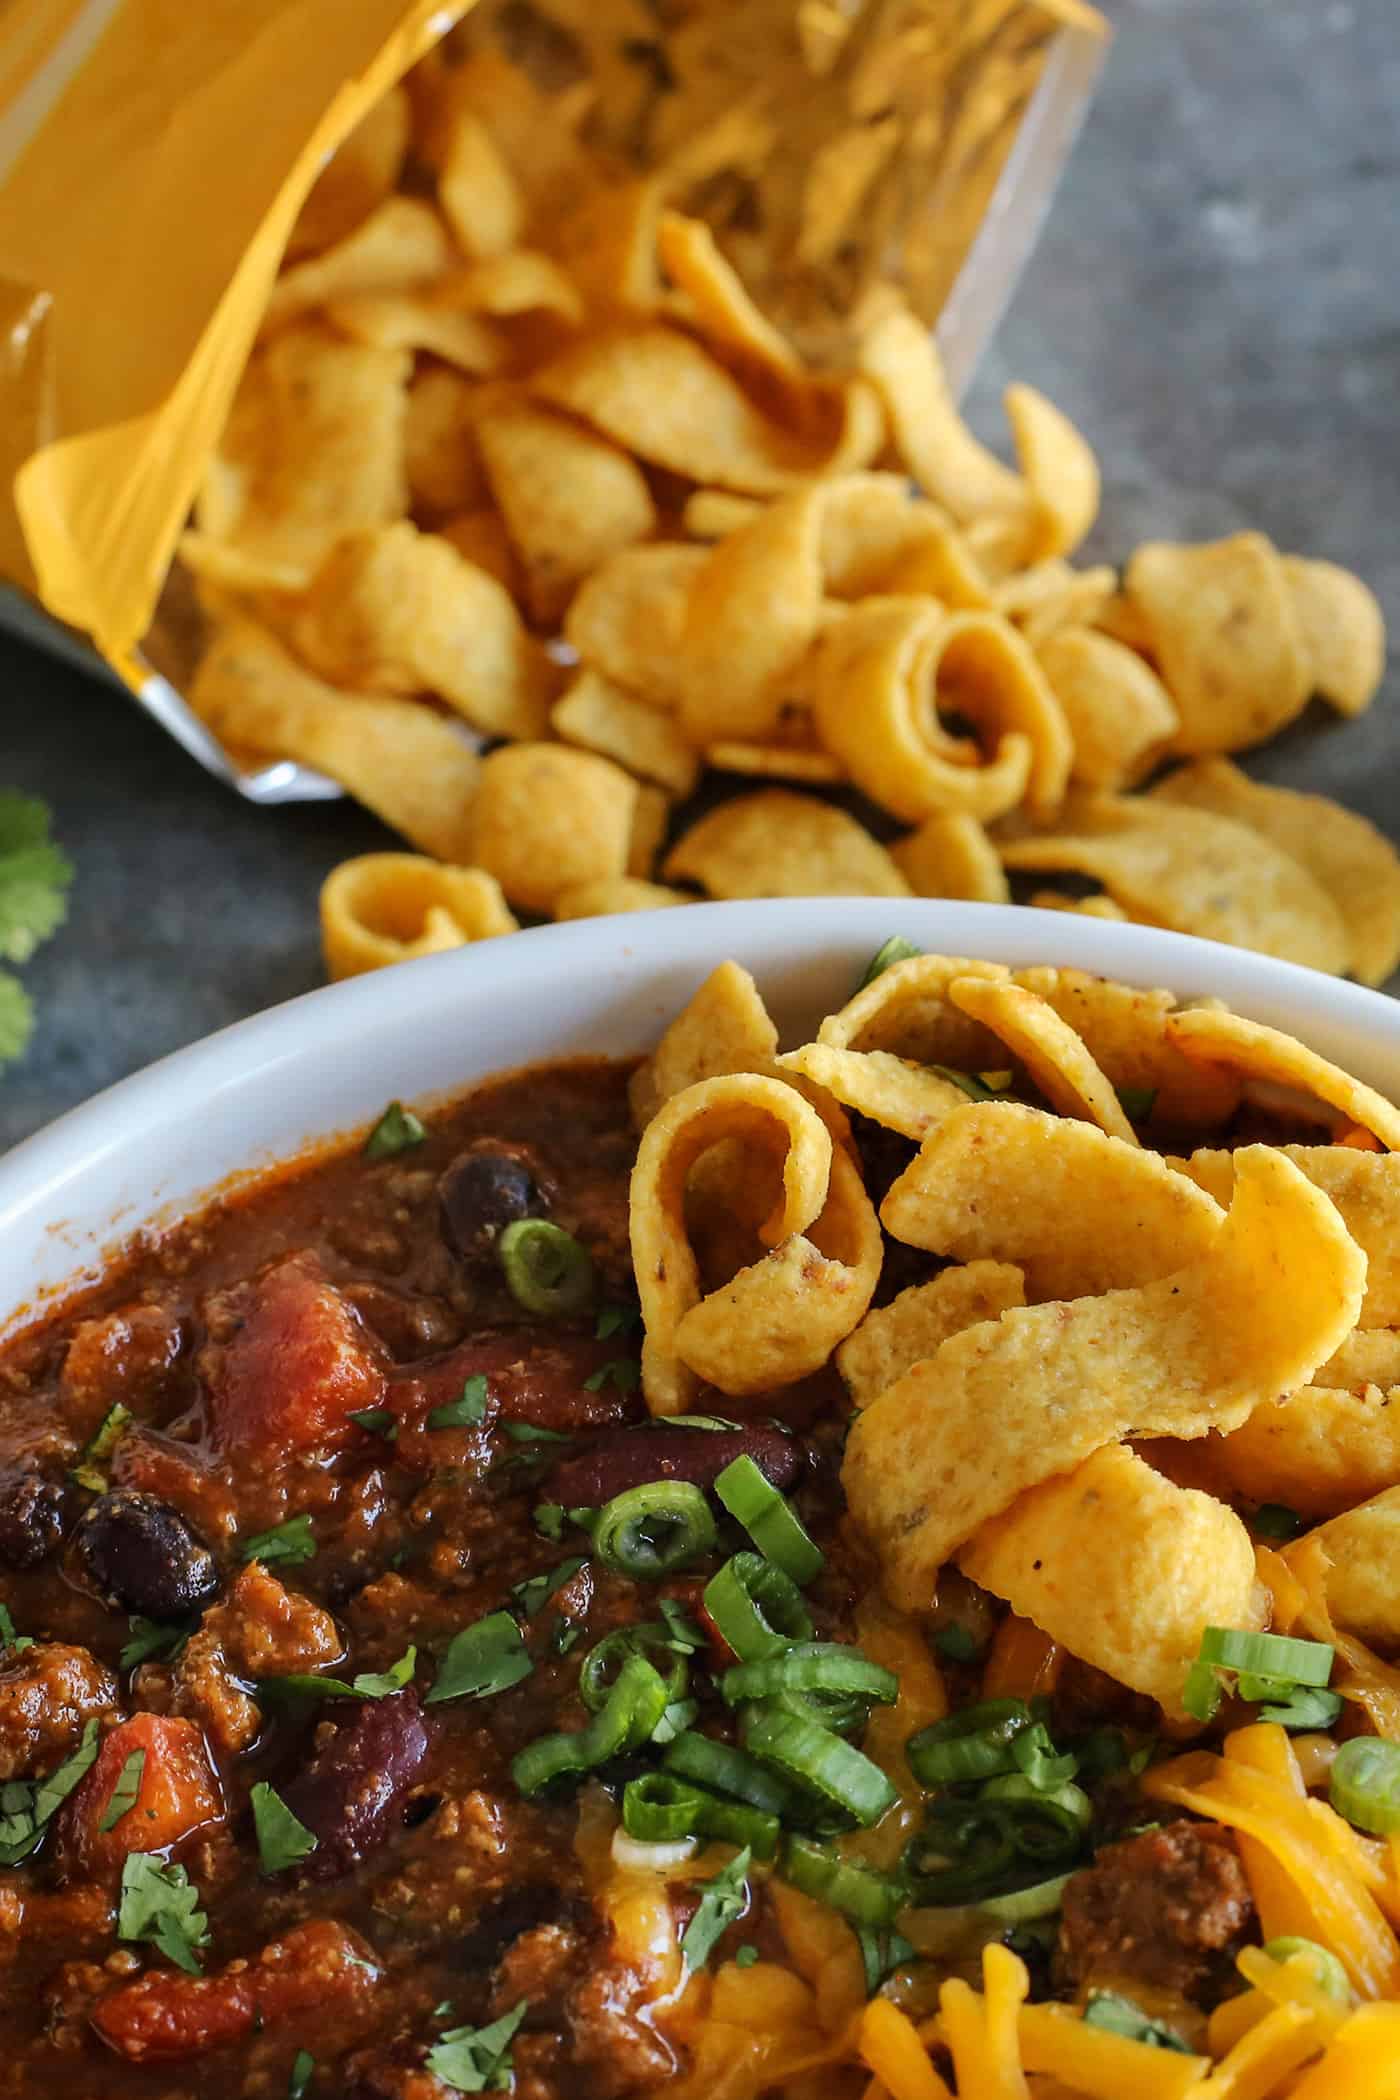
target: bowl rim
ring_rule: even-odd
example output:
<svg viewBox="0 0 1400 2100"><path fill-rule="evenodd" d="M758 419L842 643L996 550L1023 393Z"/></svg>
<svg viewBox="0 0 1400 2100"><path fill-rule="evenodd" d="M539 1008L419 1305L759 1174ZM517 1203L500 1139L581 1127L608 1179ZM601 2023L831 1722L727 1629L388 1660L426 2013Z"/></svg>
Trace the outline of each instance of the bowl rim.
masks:
<svg viewBox="0 0 1400 2100"><path fill-rule="evenodd" d="M159 1139L175 1103L198 1099L217 1115L221 1099L289 1086L300 1063L384 1032L441 1026L465 1005L503 993L525 1002L608 971L637 982L690 961L703 971L729 956L766 967L744 949L776 949L795 965L867 943L870 953L891 933L903 932L927 950L1020 964L1056 963L1144 986L1166 986L1180 999L1220 997L1235 1011L1288 1030L1382 1088L1400 1095L1400 1002L1379 992L1269 957L1172 932L1068 912L937 899L819 898L718 903L543 926L394 967L392 1009L386 1008L384 972L375 972L308 991L182 1047L75 1107L0 1157L0 1236L61 1218L99 1165ZM28 1294L0 1284L0 1336L6 1333ZM194 1214L214 1189L183 1199L172 1215ZM305 1140L317 1145L340 1134L334 1122ZM540 1060L524 1057L492 1066L499 1072Z"/></svg>

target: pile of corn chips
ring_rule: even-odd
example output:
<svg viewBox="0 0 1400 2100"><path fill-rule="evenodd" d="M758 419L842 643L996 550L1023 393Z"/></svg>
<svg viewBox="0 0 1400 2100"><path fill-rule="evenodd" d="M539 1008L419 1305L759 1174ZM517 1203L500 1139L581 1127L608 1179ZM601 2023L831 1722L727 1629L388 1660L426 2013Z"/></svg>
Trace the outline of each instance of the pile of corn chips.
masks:
<svg viewBox="0 0 1400 2100"><path fill-rule="evenodd" d="M913 953L881 970L804 1045L785 1054L752 976L727 962L698 991L631 1082L640 1140L631 1193L631 1241L644 1321L643 1390L653 1414L688 1413L707 1386L732 1396L775 1390L836 1363L857 1411L842 1470L850 1510L878 1552L885 1593L899 1609L924 1614L934 1603L941 1569L953 1564L1064 1648L1159 1704L1175 1727L1192 1726L1181 1695L1205 1625L1260 1629L1278 1612L1246 1526L1258 1505L1283 1502L1314 1526L1283 1558L1321 1573L1317 1604L1352 1641L1400 1647L1400 1109L1294 1039L1225 1010L1067 970ZM891 1185L867 1184L852 1113L912 1142ZM927 1277L890 1296L880 1290L887 1238L927 1254ZM1345 1652L1358 1678L1371 1666L1356 1646Z"/></svg>
<svg viewBox="0 0 1400 2100"><path fill-rule="evenodd" d="M1100 471L1087 441L1032 387L1007 391L1014 469L985 449L960 421L927 330L894 287L862 280L840 366L806 359L757 302L705 220L682 208L749 161L749 106L718 93L706 123L656 124L670 158L628 173L586 94L545 95L530 74L484 44L432 55L344 144L308 200L182 553L211 629L192 703L231 750L290 756L332 775L420 851L349 862L325 886L322 929L335 976L511 930L519 913L563 918L720 898L844 894L1007 900L1012 872L1069 873L1075 882L1031 900L1172 927L1379 983L1400 961L1400 858L1371 825L1324 799L1251 784L1225 756L1268 738L1319 693L1345 715L1367 707L1383 673L1384 627L1366 586L1331 564L1282 553L1257 532L1202 546L1147 544L1119 575L1070 560L1097 516ZM686 808L707 769L760 782L698 815ZM856 789L867 823L818 791ZM1164 759L1188 763L1140 794Z"/></svg>

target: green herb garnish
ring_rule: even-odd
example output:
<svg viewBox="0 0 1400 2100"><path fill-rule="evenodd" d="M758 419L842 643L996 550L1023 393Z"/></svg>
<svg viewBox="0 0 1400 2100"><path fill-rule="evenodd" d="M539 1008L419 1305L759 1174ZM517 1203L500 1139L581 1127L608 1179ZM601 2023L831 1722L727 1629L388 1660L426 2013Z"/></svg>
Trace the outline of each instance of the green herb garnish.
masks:
<svg viewBox="0 0 1400 2100"><path fill-rule="evenodd" d="M559 1543L562 1539L566 1515L564 1507L556 1503L542 1503L536 1506L532 1514L535 1528L544 1538L553 1543Z"/></svg>
<svg viewBox="0 0 1400 2100"><path fill-rule="evenodd" d="M0 1651L20 1652L34 1644L33 1637L19 1634L16 1630L12 1616L7 1606L0 1602Z"/></svg>
<svg viewBox="0 0 1400 2100"><path fill-rule="evenodd" d="M632 1331L640 1324L640 1310L637 1306L621 1304L605 1304L598 1313L595 1331L596 1338L600 1340L608 1339L618 1334Z"/></svg>
<svg viewBox="0 0 1400 2100"><path fill-rule="evenodd" d="M201 1972L196 1950L209 1940L207 1915L198 1908L200 1897L182 1866L167 1863L155 1853L128 1853L123 1866L117 1932L122 1940L151 1942L179 1968L194 1976Z"/></svg>
<svg viewBox="0 0 1400 2100"><path fill-rule="evenodd" d="M736 1967L743 1969L748 1968L756 1964L759 1959L759 1949L751 1942L745 1942L736 1949L733 1959Z"/></svg>
<svg viewBox="0 0 1400 2100"><path fill-rule="evenodd" d="M368 1433L380 1436L389 1441L396 1440L398 1433L397 1419L389 1409L380 1406L350 1411L348 1418Z"/></svg>
<svg viewBox="0 0 1400 2100"><path fill-rule="evenodd" d="M272 1786L260 1781L251 1789L250 1800L261 1866L264 1874L274 1875L294 1865L317 1848L319 1839L301 1823Z"/></svg>
<svg viewBox="0 0 1400 2100"><path fill-rule="evenodd" d="M512 1586L509 1594L516 1602L519 1612L527 1619L535 1616L553 1594L585 1565L585 1556L577 1556L565 1560L549 1571L525 1579Z"/></svg>
<svg viewBox="0 0 1400 2100"><path fill-rule="evenodd" d="M1299 1536L1306 1526L1298 1511L1287 1505L1276 1503L1264 1503L1259 1506L1249 1521L1251 1529L1260 1537L1287 1541Z"/></svg>
<svg viewBox="0 0 1400 2100"><path fill-rule="evenodd" d="M317 1550L311 1527L310 1515L302 1514L245 1541L240 1548L241 1559L246 1562L257 1560L267 1565L277 1564L296 1565L313 1559Z"/></svg>
<svg viewBox="0 0 1400 2100"><path fill-rule="evenodd" d="M515 2085L510 2046L525 2014L528 2001L523 2000L509 2012L485 2028L463 2027L448 2030L426 2056L426 2069L451 2090L464 2093L509 2091Z"/></svg>
<svg viewBox="0 0 1400 2100"><path fill-rule="evenodd" d="M1151 2018L1130 1999L1111 1991L1091 1991L1083 2017L1084 2023L1152 2047L1187 2054L1191 2053L1188 2044L1172 2028Z"/></svg>
<svg viewBox="0 0 1400 2100"><path fill-rule="evenodd" d="M106 1493L108 1483L104 1462L109 1458L133 1417L130 1409L117 1401L108 1411L98 1428L81 1453L79 1463L71 1469L71 1476L75 1483L97 1494Z"/></svg>
<svg viewBox="0 0 1400 2100"><path fill-rule="evenodd" d="M488 1382L484 1374L474 1374L466 1382L458 1398L430 1411L427 1417L427 1428L437 1430L479 1425L484 1421L489 1398Z"/></svg>
<svg viewBox="0 0 1400 2100"><path fill-rule="evenodd" d="M159 1623L138 1615L130 1615L128 1622L132 1637L121 1649L119 1659L120 1667L128 1670L151 1658L174 1659L181 1652L189 1637L190 1629L184 1625Z"/></svg>
<svg viewBox="0 0 1400 2100"><path fill-rule="evenodd" d="M314 1673L302 1673L278 1676L261 1680L260 1689L313 1696L340 1697L375 1700L390 1696L404 1688L412 1679L416 1664L417 1648L411 1645L386 1673L359 1673L350 1681Z"/></svg>
<svg viewBox="0 0 1400 2100"><path fill-rule="evenodd" d="M78 1749L43 1780L23 1781L13 1780L0 1785L0 1868L17 1865L37 1849L49 1821L91 1767L98 1754L97 1722L88 1720Z"/></svg>
<svg viewBox="0 0 1400 2100"><path fill-rule="evenodd" d="M426 1137L426 1130L421 1121L398 1101L392 1101L371 1131L363 1148L366 1158L376 1159L394 1155L422 1144Z"/></svg>
<svg viewBox="0 0 1400 2100"><path fill-rule="evenodd" d="M585 1390L600 1393L610 1381L622 1394L630 1394L639 1390L641 1383L641 1366L639 1361L625 1358L610 1360L583 1382Z"/></svg>
<svg viewBox="0 0 1400 2100"><path fill-rule="evenodd" d="M484 1697L498 1694L529 1676L534 1668L515 1617L503 1609L485 1617L457 1634L448 1646L425 1704L460 1697Z"/></svg>
<svg viewBox="0 0 1400 2100"><path fill-rule="evenodd" d="M923 952L904 936L892 935L877 950L866 967L856 987L857 992L862 991L888 969L899 963L917 957Z"/></svg>
<svg viewBox="0 0 1400 2100"><path fill-rule="evenodd" d="M1123 1085L1115 1089L1120 1105L1131 1123L1136 1124L1147 1121L1153 1113L1159 1089L1152 1087L1140 1087Z"/></svg>
<svg viewBox="0 0 1400 2100"><path fill-rule="evenodd" d="M289 2078L286 2100L303 2100L309 2088L311 2078L315 2069L315 2059L309 2051L301 2048L295 2057Z"/></svg>
<svg viewBox="0 0 1400 2100"><path fill-rule="evenodd" d="M122 1816L135 1806L139 1796L146 1760L146 1749L138 1748L130 1753L125 1760L109 1798L107 1808L98 1824L98 1831L104 1834L113 1829Z"/></svg>
<svg viewBox="0 0 1400 2100"><path fill-rule="evenodd" d="M701 1900L682 1938L681 1952L688 1971L695 1973L705 1967L725 1929L745 1914L749 1899L748 1876L752 1855L750 1847L745 1846L732 1861L707 1883L691 1885L700 1891Z"/></svg>
<svg viewBox="0 0 1400 2100"><path fill-rule="evenodd" d="M501 1424L504 1433L512 1441L523 1444L542 1443L567 1444L574 1440L568 1435L522 1422L509 1421Z"/></svg>

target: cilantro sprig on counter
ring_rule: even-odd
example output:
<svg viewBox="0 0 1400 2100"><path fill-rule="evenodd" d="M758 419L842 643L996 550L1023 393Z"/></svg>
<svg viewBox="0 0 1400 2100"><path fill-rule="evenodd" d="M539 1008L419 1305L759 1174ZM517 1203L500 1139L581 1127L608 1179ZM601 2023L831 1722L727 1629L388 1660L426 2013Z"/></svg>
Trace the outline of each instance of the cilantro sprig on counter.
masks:
<svg viewBox="0 0 1400 2100"><path fill-rule="evenodd" d="M39 946L62 925L67 911L66 893L73 877L73 866L64 852L49 839L50 814L44 802L11 789L0 790L0 961L13 965L27 964ZM22 1056L33 1028L33 1006L28 994L11 968L0 968L0 1067Z"/></svg>

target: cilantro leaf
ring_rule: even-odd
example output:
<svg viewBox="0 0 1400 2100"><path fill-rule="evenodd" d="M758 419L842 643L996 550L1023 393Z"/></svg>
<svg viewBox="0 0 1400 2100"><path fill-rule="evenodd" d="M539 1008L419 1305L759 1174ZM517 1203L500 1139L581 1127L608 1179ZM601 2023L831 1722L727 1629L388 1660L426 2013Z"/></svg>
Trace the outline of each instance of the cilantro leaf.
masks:
<svg viewBox="0 0 1400 2100"><path fill-rule="evenodd" d="M854 1928L861 1950L867 1997L874 1997L888 1977L897 1969L913 1958L915 1951L910 1942L892 1928L878 1929L865 1924L856 1924Z"/></svg>
<svg viewBox="0 0 1400 2100"><path fill-rule="evenodd" d="M17 977L7 970L0 970L0 1065L15 1061L23 1055L32 1033L34 1017L32 1002Z"/></svg>
<svg viewBox="0 0 1400 2100"><path fill-rule="evenodd" d="M41 943L60 927L66 915L66 893L74 873L68 856L49 841L49 812L43 802L11 790L0 791L0 957L16 965L27 962Z"/></svg>
<svg viewBox="0 0 1400 2100"><path fill-rule="evenodd" d="M521 1444L542 1443L566 1444L574 1441L571 1436L522 1422L508 1421L500 1425L507 1437L513 1441Z"/></svg>
<svg viewBox="0 0 1400 2100"><path fill-rule="evenodd" d="M559 1543L562 1539L566 1513L562 1505L555 1503L541 1503L535 1507L532 1514L536 1530L551 1543Z"/></svg>
<svg viewBox="0 0 1400 2100"><path fill-rule="evenodd" d="M98 1825L99 1834L111 1831L119 1820L135 1805L139 1797L146 1760L146 1752L143 1747L132 1751L125 1760L109 1798L107 1807Z"/></svg>
<svg viewBox="0 0 1400 2100"><path fill-rule="evenodd" d="M313 1559L317 1551L309 1514L302 1514L244 1541L239 1551L243 1562L260 1561L265 1565L280 1563L288 1565L300 1564Z"/></svg>
<svg viewBox="0 0 1400 2100"><path fill-rule="evenodd" d="M401 1690L411 1681L416 1664L417 1648L411 1645L388 1671L379 1673L359 1673L351 1680L311 1673L286 1674L260 1680L260 1690L315 1696L358 1698L364 1700L375 1700L389 1696Z"/></svg>
<svg viewBox="0 0 1400 2100"><path fill-rule="evenodd" d="M734 1859L707 1883L693 1884L701 1893L701 1900L681 1940L681 1951L687 1970L694 1973L704 1968L727 1927L745 1914L749 1900L748 1875L752 1856L751 1847L745 1846Z"/></svg>
<svg viewBox="0 0 1400 2100"><path fill-rule="evenodd" d="M250 1800L262 1871L268 1875L279 1873L295 1864L316 1849L319 1841L296 1817L273 1787L268 1782L259 1782L251 1789Z"/></svg>
<svg viewBox="0 0 1400 2100"><path fill-rule="evenodd" d="M637 1306L622 1304L605 1304L598 1313L595 1331L596 1338L600 1340L608 1339L618 1334L630 1332L640 1324L640 1310Z"/></svg>
<svg viewBox="0 0 1400 2100"><path fill-rule="evenodd" d="M430 1411L427 1417L427 1428L442 1429L479 1425L484 1421L489 1398L489 1386L485 1375L477 1373L468 1378L458 1398Z"/></svg>
<svg viewBox="0 0 1400 2100"><path fill-rule="evenodd" d="M172 1660L181 1652L189 1637L190 1627L182 1624L163 1624L138 1615L130 1615L128 1621L132 1637L121 1649L119 1659L120 1667L128 1670L153 1657Z"/></svg>
<svg viewBox="0 0 1400 2100"><path fill-rule="evenodd" d="M602 1391L611 1381L622 1394L629 1394L638 1390L641 1383L641 1364L633 1359L615 1359L609 1361L584 1381L585 1390L596 1392Z"/></svg>
<svg viewBox="0 0 1400 2100"><path fill-rule="evenodd" d="M1083 2017L1084 2024L1126 2037L1146 2046L1186 2054L1190 2053L1189 2045L1174 2029L1150 2017L1130 1999L1114 1991L1090 1991Z"/></svg>
<svg viewBox="0 0 1400 2100"><path fill-rule="evenodd" d="M190 1883L184 1867L163 1861L157 1853L129 1852L123 1866L117 1930L120 1938L130 1941L147 1941L158 1947L175 1965L191 1975L201 1973L196 1950L209 1940L207 1915L198 1909L199 1891Z"/></svg>
<svg viewBox="0 0 1400 2100"><path fill-rule="evenodd" d="M34 1644L33 1637L19 1634L16 1630L13 1618L7 1606L0 1602L0 1651L8 1650L17 1653Z"/></svg>
<svg viewBox="0 0 1400 2100"><path fill-rule="evenodd" d="M372 1160L394 1155L422 1144L426 1137L426 1130L421 1121L398 1101L392 1101L371 1131L363 1147L364 1156Z"/></svg>
<svg viewBox="0 0 1400 2100"><path fill-rule="evenodd" d="M93 1764L98 1754L97 1722L91 1718L86 1724L79 1747L44 1779L35 1781L10 1781L0 1786L0 1867L17 1865L37 1849L45 1827Z"/></svg>
<svg viewBox="0 0 1400 2100"><path fill-rule="evenodd" d="M387 1442L396 1440L398 1433L398 1423L390 1409L379 1407L350 1410L348 1418L368 1433L382 1436Z"/></svg>
<svg viewBox="0 0 1400 2100"><path fill-rule="evenodd" d="M310 2051L301 2048L294 2059L288 2083L287 2100L305 2100L315 2068L315 2060Z"/></svg>
<svg viewBox="0 0 1400 2100"><path fill-rule="evenodd" d="M513 2009L489 2025L478 2029L465 2026L447 2030L426 2057L426 2068L452 2091L467 2093L511 2090L514 2080L510 2046L527 2010L527 2000L521 2000Z"/></svg>
<svg viewBox="0 0 1400 2100"><path fill-rule="evenodd" d="M512 1586L510 1593L524 1617L531 1618L540 1611L551 1596L577 1573L585 1563L585 1556L576 1556L563 1561L551 1570L525 1579Z"/></svg>
<svg viewBox="0 0 1400 2100"><path fill-rule="evenodd" d="M481 1619L454 1636L443 1657L434 1683L424 1703L434 1703L451 1698L492 1696L529 1677L534 1667L516 1620L509 1611L500 1610Z"/></svg>

